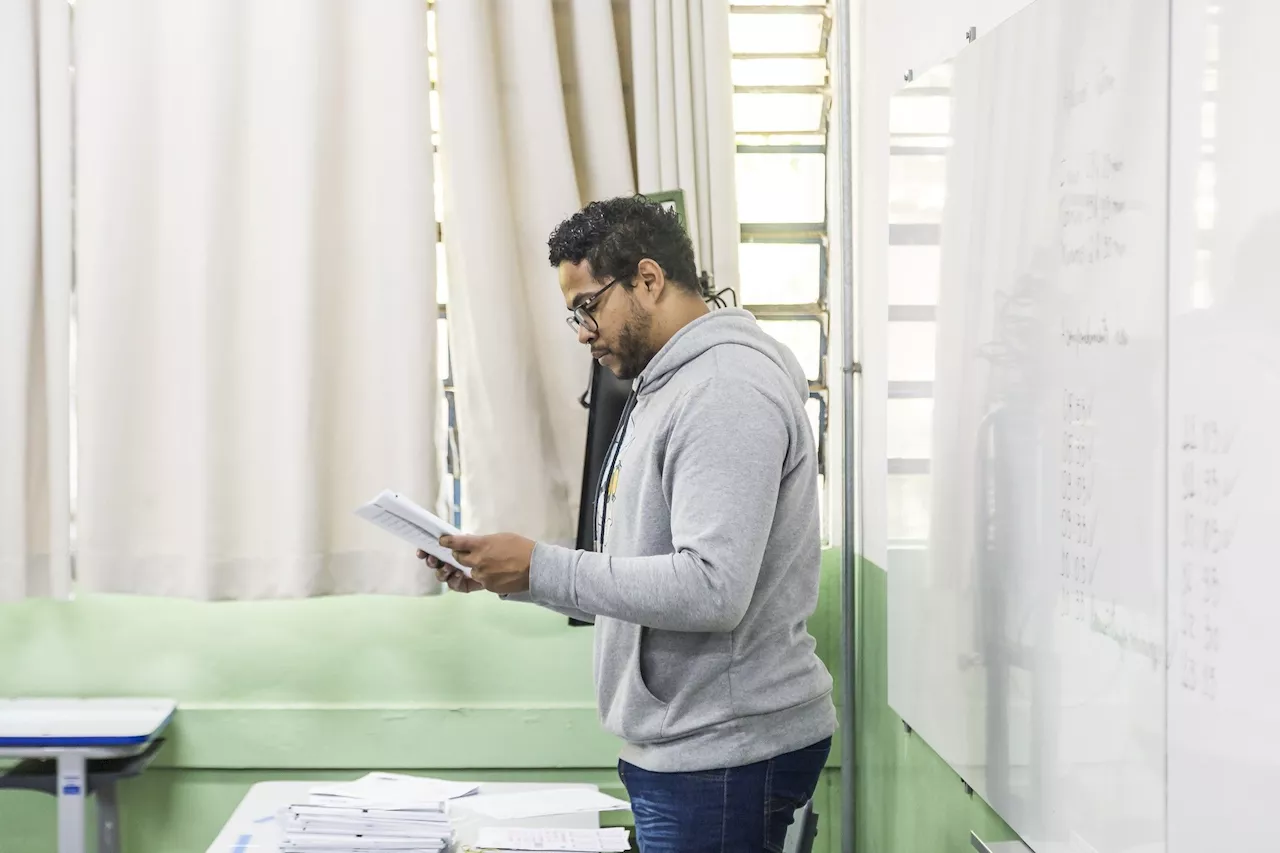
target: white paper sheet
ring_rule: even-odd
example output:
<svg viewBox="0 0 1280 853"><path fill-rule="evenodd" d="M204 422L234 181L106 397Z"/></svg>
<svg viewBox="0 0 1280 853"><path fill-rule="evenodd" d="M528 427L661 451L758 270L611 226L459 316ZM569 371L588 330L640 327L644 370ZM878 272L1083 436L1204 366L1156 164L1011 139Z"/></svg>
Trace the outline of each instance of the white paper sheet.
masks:
<svg viewBox="0 0 1280 853"><path fill-rule="evenodd" d="M630 804L590 788L566 788L494 795L481 795L468 799L466 806L468 810L498 820L509 820L589 812L597 812L628 809Z"/></svg>
<svg viewBox="0 0 1280 853"><path fill-rule="evenodd" d="M479 788L478 783L450 781L432 778L380 772L374 772L351 782L327 783L310 789L310 800L313 805L346 806L392 810L407 808L421 808L430 803L440 803L474 794Z"/></svg>
<svg viewBox="0 0 1280 853"><path fill-rule="evenodd" d="M623 828L585 829L523 828L491 827L480 829L475 846L481 849L525 853L552 851L559 853L625 853L629 848L628 832Z"/></svg>

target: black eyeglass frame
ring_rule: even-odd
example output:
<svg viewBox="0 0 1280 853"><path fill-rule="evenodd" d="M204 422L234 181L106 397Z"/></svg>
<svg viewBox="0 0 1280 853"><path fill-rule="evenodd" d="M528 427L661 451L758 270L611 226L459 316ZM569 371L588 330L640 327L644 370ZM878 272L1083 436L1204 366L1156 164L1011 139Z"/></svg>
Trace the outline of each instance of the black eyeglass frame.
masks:
<svg viewBox="0 0 1280 853"><path fill-rule="evenodd" d="M576 335L580 328L585 327L591 332L598 331L598 323L592 313L606 292L614 285L624 279L614 278L572 310L570 316L565 318L567 324Z"/></svg>

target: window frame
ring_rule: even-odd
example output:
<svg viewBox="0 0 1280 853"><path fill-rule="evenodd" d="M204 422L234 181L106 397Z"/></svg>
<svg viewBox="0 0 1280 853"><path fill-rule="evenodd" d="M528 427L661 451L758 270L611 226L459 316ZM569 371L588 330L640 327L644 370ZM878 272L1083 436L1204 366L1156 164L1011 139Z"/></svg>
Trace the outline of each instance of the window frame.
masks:
<svg viewBox="0 0 1280 853"><path fill-rule="evenodd" d="M823 156L823 219L819 222L794 222L780 221L740 223L739 244L763 243L787 245L819 245L819 259L817 301L812 303L742 303L743 307L762 321L799 322L817 322L819 331L818 379L809 381L809 398L818 402L817 460L823 496L823 540L829 541L828 435L830 390L829 354L831 321L829 296L830 250L829 233L831 221L830 196L831 173L828 147L832 98L829 46L834 14L828 3L807 5L764 4L758 5L730 4L729 15L769 15L822 16L817 52L764 52L731 50L731 61L761 59L800 59L821 60L827 68L822 85L733 85L733 94L809 94L822 96L818 126L814 128L784 128L763 132L757 129L739 130L735 115L735 155L750 154L777 156L817 154ZM820 142L793 142L794 137L813 137ZM768 143L770 136L784 140L777 144Z"/></svg>
<svg viewBox="0 0 1280 853"><path fill-rule="evenodd" d="M455 382L452 355L452 334L446 349L445 377L441 380L442 393L446 414L446 440L444 464L444 472L451 480L448 491L449 499L448 515L453 526L462 528L461 500L462 496L461 478L462 470L460 450L461 440L458 425ZM436 45L438 45L435 0L427 0L428 61L431 68L438 71L438 61ZM438 164L440 127L435 126L436 115L432 115L432 160ZM436 209L436 241L439 249L443 249L444 223L444 211ZM449 319L447 301L437 303L437 320L444 320L447 330ZM429 90L434 95L438 90L438 81L432 78L429 82ZM439 291L439 265L437 262L435 279L438 297ZM442 177L433 170L433 183L437 185Z"/></svg>

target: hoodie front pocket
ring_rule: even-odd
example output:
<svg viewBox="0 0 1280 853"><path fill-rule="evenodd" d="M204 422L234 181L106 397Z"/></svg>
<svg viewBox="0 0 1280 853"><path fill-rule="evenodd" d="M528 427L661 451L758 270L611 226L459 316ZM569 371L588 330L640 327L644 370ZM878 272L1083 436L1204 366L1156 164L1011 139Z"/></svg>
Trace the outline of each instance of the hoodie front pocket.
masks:
<svg viewBox="0 0 1280 853"><path fill-rule="evenodd" d="M645 682L642 669L644 631L638 626L629 626L632 636L624 666L619 674L617 685L605 714L604 726L614 734L631 743L645 743L660 740L664 731L668 705L657 698Z"/></svg>
<svg viewBox="0 0 1280 853"><path fill-rule="evenodd" d="M651 638L650 629L641 627L638 633L635 655L635 669L638 685L648 699L665 710L669 707L669 703L659 698L650 685L649 681L645 675L644 669L646 640Z"/></svg>

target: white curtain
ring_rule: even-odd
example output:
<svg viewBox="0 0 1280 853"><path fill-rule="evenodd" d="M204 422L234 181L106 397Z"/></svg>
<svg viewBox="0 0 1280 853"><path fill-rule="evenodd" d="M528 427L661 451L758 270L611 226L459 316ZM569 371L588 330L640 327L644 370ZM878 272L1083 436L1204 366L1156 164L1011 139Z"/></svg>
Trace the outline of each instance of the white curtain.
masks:
<svg viewBox="0 0 1280 853"><path fill-rule="evenodd" d="M0 601L33 596L65 596L69 588L69 460L70 134L69 18L66 3L10 0L0 4Z"/></svg>
<svg viewBox="0 0 1280 853"><path fill-rule="evenodd" d="M689 230L693 238L700 271L712 272L716 288L738 287L739 227L737 215L734 135L728 0L631 0L630 12L637 184L641 194L683 189Z"/></svg>
<svg viewBox="0 0 1280 853"><path fill-rule="evenodd" d="M601 0L438 0L437 9L444 237L451 282L449 316L461 448L463 524L473 531L513 530L540 540L572 543L575 539L587 416L578 403L589 374L589 355L564 323L565 309L555 270L549 266L546 241L553 228L587 201L635 192L612 7Z"/></svg>
<svg viewBox="0 0 1280 853"><path fill-rule="evenodd" d="M338 593L422 593L436 588L411 549L353 515L353 509L385 487L430 503L438 490L436 308L426 9L421 0L94 0L76 8L79 357L79 576L82 589L214 599L296 597Z"/></svg>

